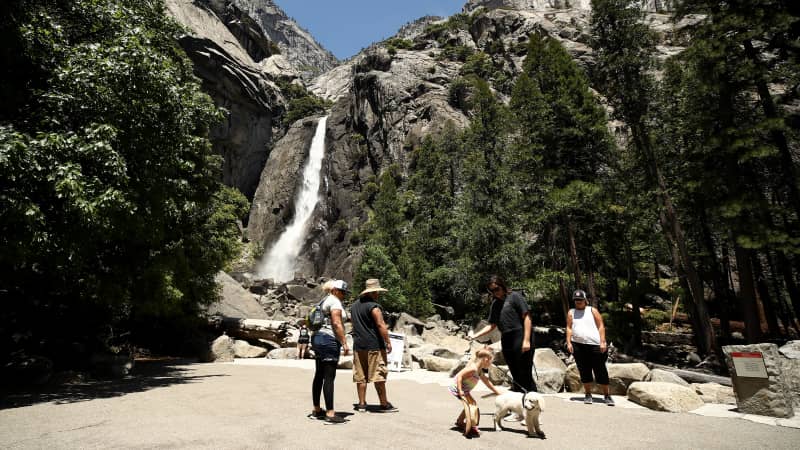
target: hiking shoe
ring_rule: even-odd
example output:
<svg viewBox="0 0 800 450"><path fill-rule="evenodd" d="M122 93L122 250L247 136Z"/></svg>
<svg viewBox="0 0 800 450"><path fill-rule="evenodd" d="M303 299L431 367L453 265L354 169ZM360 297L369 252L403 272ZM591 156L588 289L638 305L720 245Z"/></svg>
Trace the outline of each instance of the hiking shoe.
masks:
<svg viewBox="0 0 800 450"><path fill-rule="evenodd" d="M380 405L377 410L377 412L396 412L399 410L390 403L385 404L387 405Z"/></svg>
<svg viewBox="0 0 800 450"><path fill-rule="evenodd" d="M613 399L610 395L606 395L604 398L607 406L615 406L615 403Z"/></svg>
<svg viewBox="0 0 800 450"><path fill-rule="evenodd" d="M593 398L591 394L585 394L584 401L585 404L592 404L593 402Z"/></svg>
<svg viewBox="0 0 800 450"><path fill-rule="evenodd" d="M325 420L326 424L337 424L344 423L345 419L339 416L335 415L333 416L325 416Z"/></svg>
<svg viewBox="0 0 800 450"><path fill-rule="evenodd" d="M354 408L355 411L358 412L366 412L367 410L367 405L365 404L356 404Z"/></svg>

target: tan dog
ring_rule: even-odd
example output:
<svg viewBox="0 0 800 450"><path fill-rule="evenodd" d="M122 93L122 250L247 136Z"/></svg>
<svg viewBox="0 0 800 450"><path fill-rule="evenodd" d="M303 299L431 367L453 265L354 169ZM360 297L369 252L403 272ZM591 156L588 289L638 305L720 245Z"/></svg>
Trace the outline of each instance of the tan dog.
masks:
<svg viewBox="0 0 800 450"><path fill-rule="evenodd" d="M540 413L544 410L545 404L544 397L540 394L536 392L529 392L524 394L520 392L506 392L496 397L495 403L496 409L494 417L495 430L499 427L503 430L502 421L511 410L520 417L524 416L529 438L535 435L543 439L545 438L545 434L541 429L539 419Z"/></svg>

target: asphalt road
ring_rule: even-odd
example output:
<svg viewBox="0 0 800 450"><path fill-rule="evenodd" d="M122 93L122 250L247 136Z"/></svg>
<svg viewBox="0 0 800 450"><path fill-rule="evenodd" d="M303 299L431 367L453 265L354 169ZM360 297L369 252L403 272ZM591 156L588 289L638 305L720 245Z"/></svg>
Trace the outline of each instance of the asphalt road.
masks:
<svg viewBox="0 0 800 450"><path fill-rule="evenodd" d="M352 408L356 395L350 372L339 370L336 381L336 406L348 421L343 424L328 425L305 417L310 411L311 361L303 361L303 367L281 367L237 364L201 364L185 362L137 364L136 375L124 380L76 384L54 391L6 395L0 403L0 449L62 448L256 448L299 449L374 448L447 449L453 448L662 449L672 448L693 449L797 449L800 441L800 429L772 426L734 418L706 417L688 413L672 414L638 408L610 407L600 404L588 405L560 397L549 397L541 418L546 439L528 438L521 423L510 424L512 430L492 432L491 415L482 416L481 437L467 440L452 425L461 405L439 384L391 378L387 385L390 401L401 410L395 413L354 413ZM492 412L493 398L480 398L483 413ZM378 403L373 387L369 387L368 403Z"/></svg>

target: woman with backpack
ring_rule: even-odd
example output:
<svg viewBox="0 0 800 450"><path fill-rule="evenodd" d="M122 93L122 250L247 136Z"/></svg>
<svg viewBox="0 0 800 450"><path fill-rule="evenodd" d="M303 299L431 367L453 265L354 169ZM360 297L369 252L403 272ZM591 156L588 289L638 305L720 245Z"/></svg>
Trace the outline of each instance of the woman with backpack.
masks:
<svg viewBox="0 0 800 450"><path fill-rule="evenodd" d="M338 362L342 349L346 356L349 352L344 327L345 312L342 301L349 292L347 283L342 280L334 280L323 285L323 290L330 293L316 306L322 311L324 318L318 329L314 330L311 342L315 355L315 373L312 385L312 394L313 410L309 417L315 419L323 420L329 424L342 423L346 420L336 415L333 404L334 396L334 383ZM326 410L322 410L320 406L320 394L324 395Z"/></svg>

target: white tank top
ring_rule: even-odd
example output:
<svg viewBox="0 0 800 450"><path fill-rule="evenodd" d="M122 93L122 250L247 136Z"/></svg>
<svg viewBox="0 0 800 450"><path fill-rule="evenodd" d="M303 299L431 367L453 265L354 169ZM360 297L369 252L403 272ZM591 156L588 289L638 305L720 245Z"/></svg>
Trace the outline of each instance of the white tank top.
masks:
<svg viewBox="0 0 800 450"><path fill-rule="evenodd" d="M592 307L587 305L584 310L570 309L569 313L572 318L572 342L594 345L600 345L600 335L592 311Z"/></svg>

